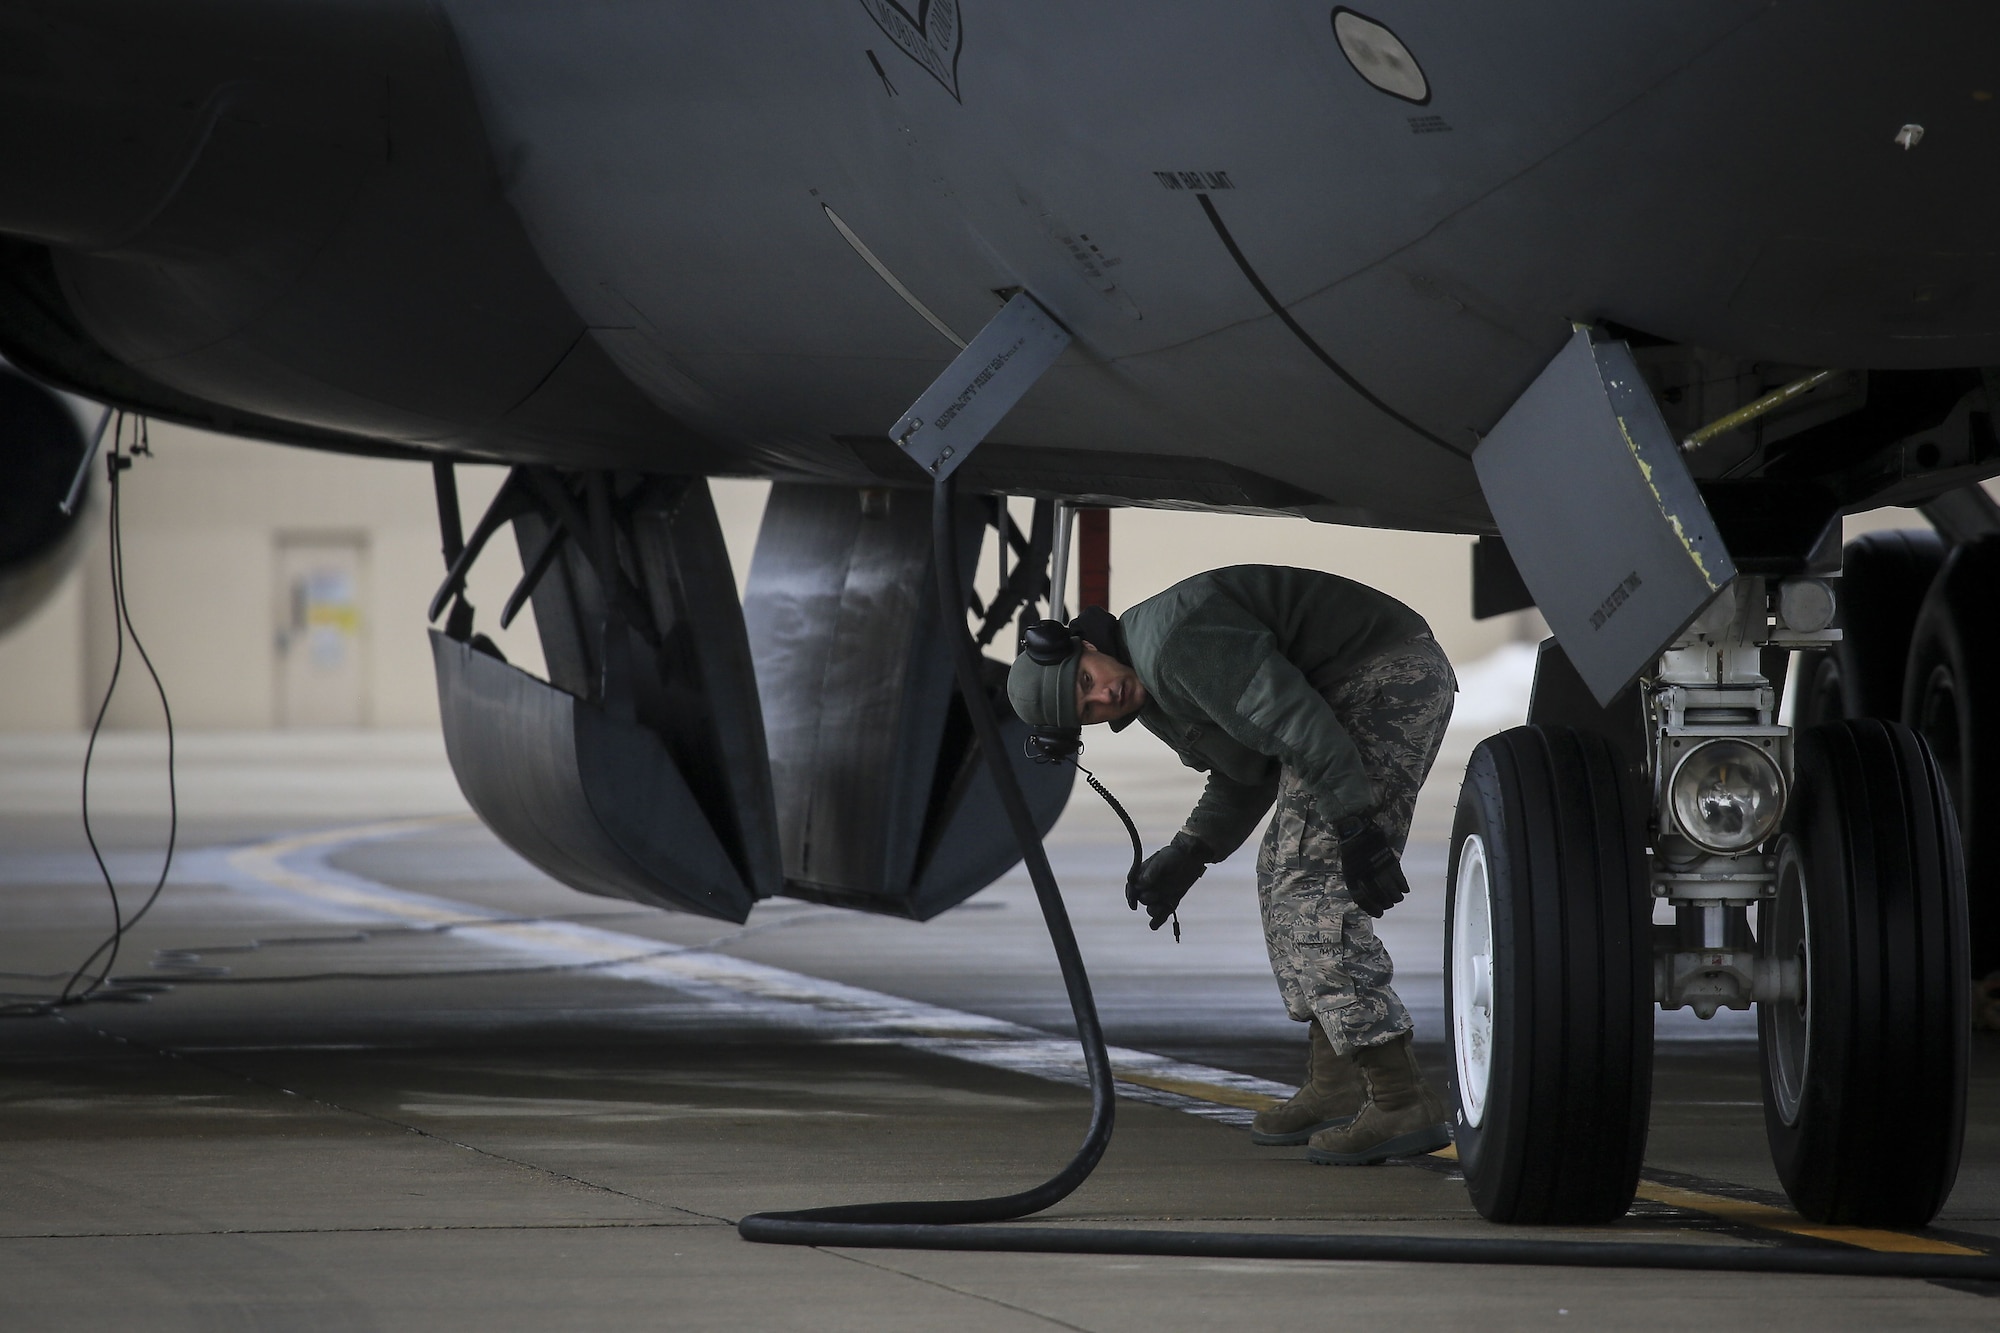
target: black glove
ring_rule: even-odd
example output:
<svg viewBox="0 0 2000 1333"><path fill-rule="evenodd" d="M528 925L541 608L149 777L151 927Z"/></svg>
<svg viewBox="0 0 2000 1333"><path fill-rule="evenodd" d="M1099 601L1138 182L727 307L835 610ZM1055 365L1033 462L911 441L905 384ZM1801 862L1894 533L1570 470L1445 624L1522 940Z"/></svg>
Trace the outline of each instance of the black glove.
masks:
<svg viewBox="0 0 2000 1333"><path fill-rule="evenodd" d="M1340 822L1336 828L1347 886L1354 903L1374 918L1379 918L1408 894L1408 885L1397 856L1383 833L1371 820L1355 817Z"/></svg>
<svg viewBox="0 0 2000 1333"><path fill-rule="evenodd" d="M1157 931L1174 913L1185 894L1202 875L1210 858L1206 846L1183 830L1176 834L1169 844L1151 855L1127 878L1126 893L1128 907L1136 911L1143 903L1148 912L1150 929Z"/></svg>

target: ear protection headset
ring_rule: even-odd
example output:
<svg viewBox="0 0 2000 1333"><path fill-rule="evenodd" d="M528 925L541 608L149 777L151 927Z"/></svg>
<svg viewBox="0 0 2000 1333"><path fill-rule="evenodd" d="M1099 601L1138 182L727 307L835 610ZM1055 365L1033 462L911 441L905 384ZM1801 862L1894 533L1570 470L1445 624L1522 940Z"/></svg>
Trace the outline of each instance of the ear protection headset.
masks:
<svg viewBox="0 0 2000 1333"><path fill-rule="evenodd" d="M1033 762L1047 764L1074 760L1089 784L1109 805L1125 827L1132 842L1133 858L1128 878L1137 875L1142 863L1142 842L1134 821L1116 797L1079 761L1083 746L1081 728L1031 727L1024 750ZM1020 647L1037 665L1058 666L1082 650L1084 634L1051 618L1029 623L1021 633ZM1092 642L1113 643L1117 625L1102 608L1090 607L1078 616L1078 623L1101 636ZM1174 916L1174 939L1180 941L1180 924Z"/></svg>
<svg viewBox="0 0 2000 1333"><path fill-rule="evenodd" d="M1067 626L1056 620L1045 618L1030 623L1023 631L1020 646L1036 664L1044 666L1058 665L1066 661L1080 649L1081 637Z"/></svg>
<svg viewBox="0 0 2000 1333"><path fill-rule="evenodd" d="M1081 650L1082 637L1057 620L1045 618L1029 624L1022 632L1020 648L1038 665L1053 666L1061 664ZM1025 749L1028 757L1036 763L1056 763L1072 758L1082 750L1081 728L1030 727Z"/></svg>

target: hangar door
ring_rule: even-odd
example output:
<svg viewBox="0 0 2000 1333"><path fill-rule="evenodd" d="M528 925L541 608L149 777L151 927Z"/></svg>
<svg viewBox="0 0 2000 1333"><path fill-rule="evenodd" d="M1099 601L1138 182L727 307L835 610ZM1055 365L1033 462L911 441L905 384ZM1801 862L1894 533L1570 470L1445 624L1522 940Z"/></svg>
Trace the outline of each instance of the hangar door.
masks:
<svg viewBox="0 0 2000 1333"><path fill-rule="evenodd" d="M361 610L366 546L361 536L280 534L276 554L276 630L277 722L282 727L317 728L358 727L364 722L367 703Z"/></svg>

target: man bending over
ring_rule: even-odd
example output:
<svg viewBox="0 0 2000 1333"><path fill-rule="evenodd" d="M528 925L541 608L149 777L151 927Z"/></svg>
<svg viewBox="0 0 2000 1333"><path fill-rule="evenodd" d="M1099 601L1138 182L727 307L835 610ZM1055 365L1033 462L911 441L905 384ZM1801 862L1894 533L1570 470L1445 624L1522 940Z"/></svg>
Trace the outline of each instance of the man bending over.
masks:
<svg viewBox="0 0 2000 1333"><path fill-rule="evenodd" d="M1107 722L1117 731L1136 719L1208 780L1182 829L1128 880L1127 905L1146 908L1156 931L1207 867L1237 850L1276 801L1257 861L1259 901L1272 967L1289 1014L1311 1025L1306 1083L1290 1101L1256 1116L1252 1141L1267 1145L1309 1144L1310 1161L1357 1166L1434 1151L1450 1142L1446 1111L1420 1073L1410 1050L1411 1017L1391 986L1393 965L1372 924L1408 892L1400 862L1416 795L1440 747L1457 687L1451 667L1420 615L1387 595L1334 574L1247 564L1195 575L1113 618L1094 607L1067 629L1044 621L1010 671L1009 694L1017 713L1033 727L1062 729Z"/></svg>

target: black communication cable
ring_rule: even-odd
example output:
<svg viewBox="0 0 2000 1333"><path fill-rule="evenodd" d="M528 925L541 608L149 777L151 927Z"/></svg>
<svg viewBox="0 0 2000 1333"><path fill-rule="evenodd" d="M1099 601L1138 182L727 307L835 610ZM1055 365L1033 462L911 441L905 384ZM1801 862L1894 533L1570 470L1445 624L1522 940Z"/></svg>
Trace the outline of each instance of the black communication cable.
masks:
<svg viewBox="0 0 2000 1333"><path fill-rule="evenodd" d="M1123 824L1132 843L1132 862L1127 879L1128 884L1138 876L1143 863L1143 842L1134 822L1122 804L1100 780L1080 762L1081 745L1075 760L1076 766L1088 784L1110 807ZM1181 928L1176 910L1170 913L1173 938L1177 944L1181 938Z"/></svg>
<svg viewBox="0 0 2000 1333"><path fill-rule="evenodd" d="M1119 801L1093 773L1082 765L1079 758L1076 764L1078 771L1083 774L1089 786L1097 792L1122 822L1132 843L1133 861L1128 877L1137 873L1141 866L1143 858L1143 843L1134 821Z"/></svg>
<svg viewBox="0 0 2000 1333"><path fill-rule="evenodd" d="M123 564L121 474L132 466L132 455L151 457L149 423L142 417L133 422L129 452L125 452L126 414L118 412L106 461L108 480L108 561L114 615L115 649L112 669L89 735L81 780L81 814L85 837L106 888L112 910L113 930L69 975L60 992L52 997L15 996L11 1003L0 1004L0 1017L40 1017L72 1005L121 997L121 988L110 980L126 935L147 915L158 900L168 878L177 841L178 823L174 727L166 690L130 616ZM140 908L126 919L116 885L95 835L90 813L90 784L95 752L109 706L121 678L127 635L153 683L165 720L169 814L167 845L158 876Z"/></svg>
<svg viewBox="0 0 2000 1333"><path fill-rule="evenodd" d="M1073 1158L1046 1182L1013 1194L974 1200L876 1203L748 1215L737 1223L742 1238L759 1243L892 1249L1629 1268L1870 1276L1963 1282L2000 1282L2000 1259L1781 1245L1768 1248L1637 1242L1171 1231L1118 1228L999 1227L979 1224L1012 1220L1048 1208L1072 1193L1094 1170L1111 1136L1115 1098L1108 1052L1073 929L979 676L979 653L964 626L951 479L939 478L934 485L933 530L940 610L952 643L959 687L1042 908L1068 993L1087 1070L1092 1110L1085 1139Z"/></svg>

